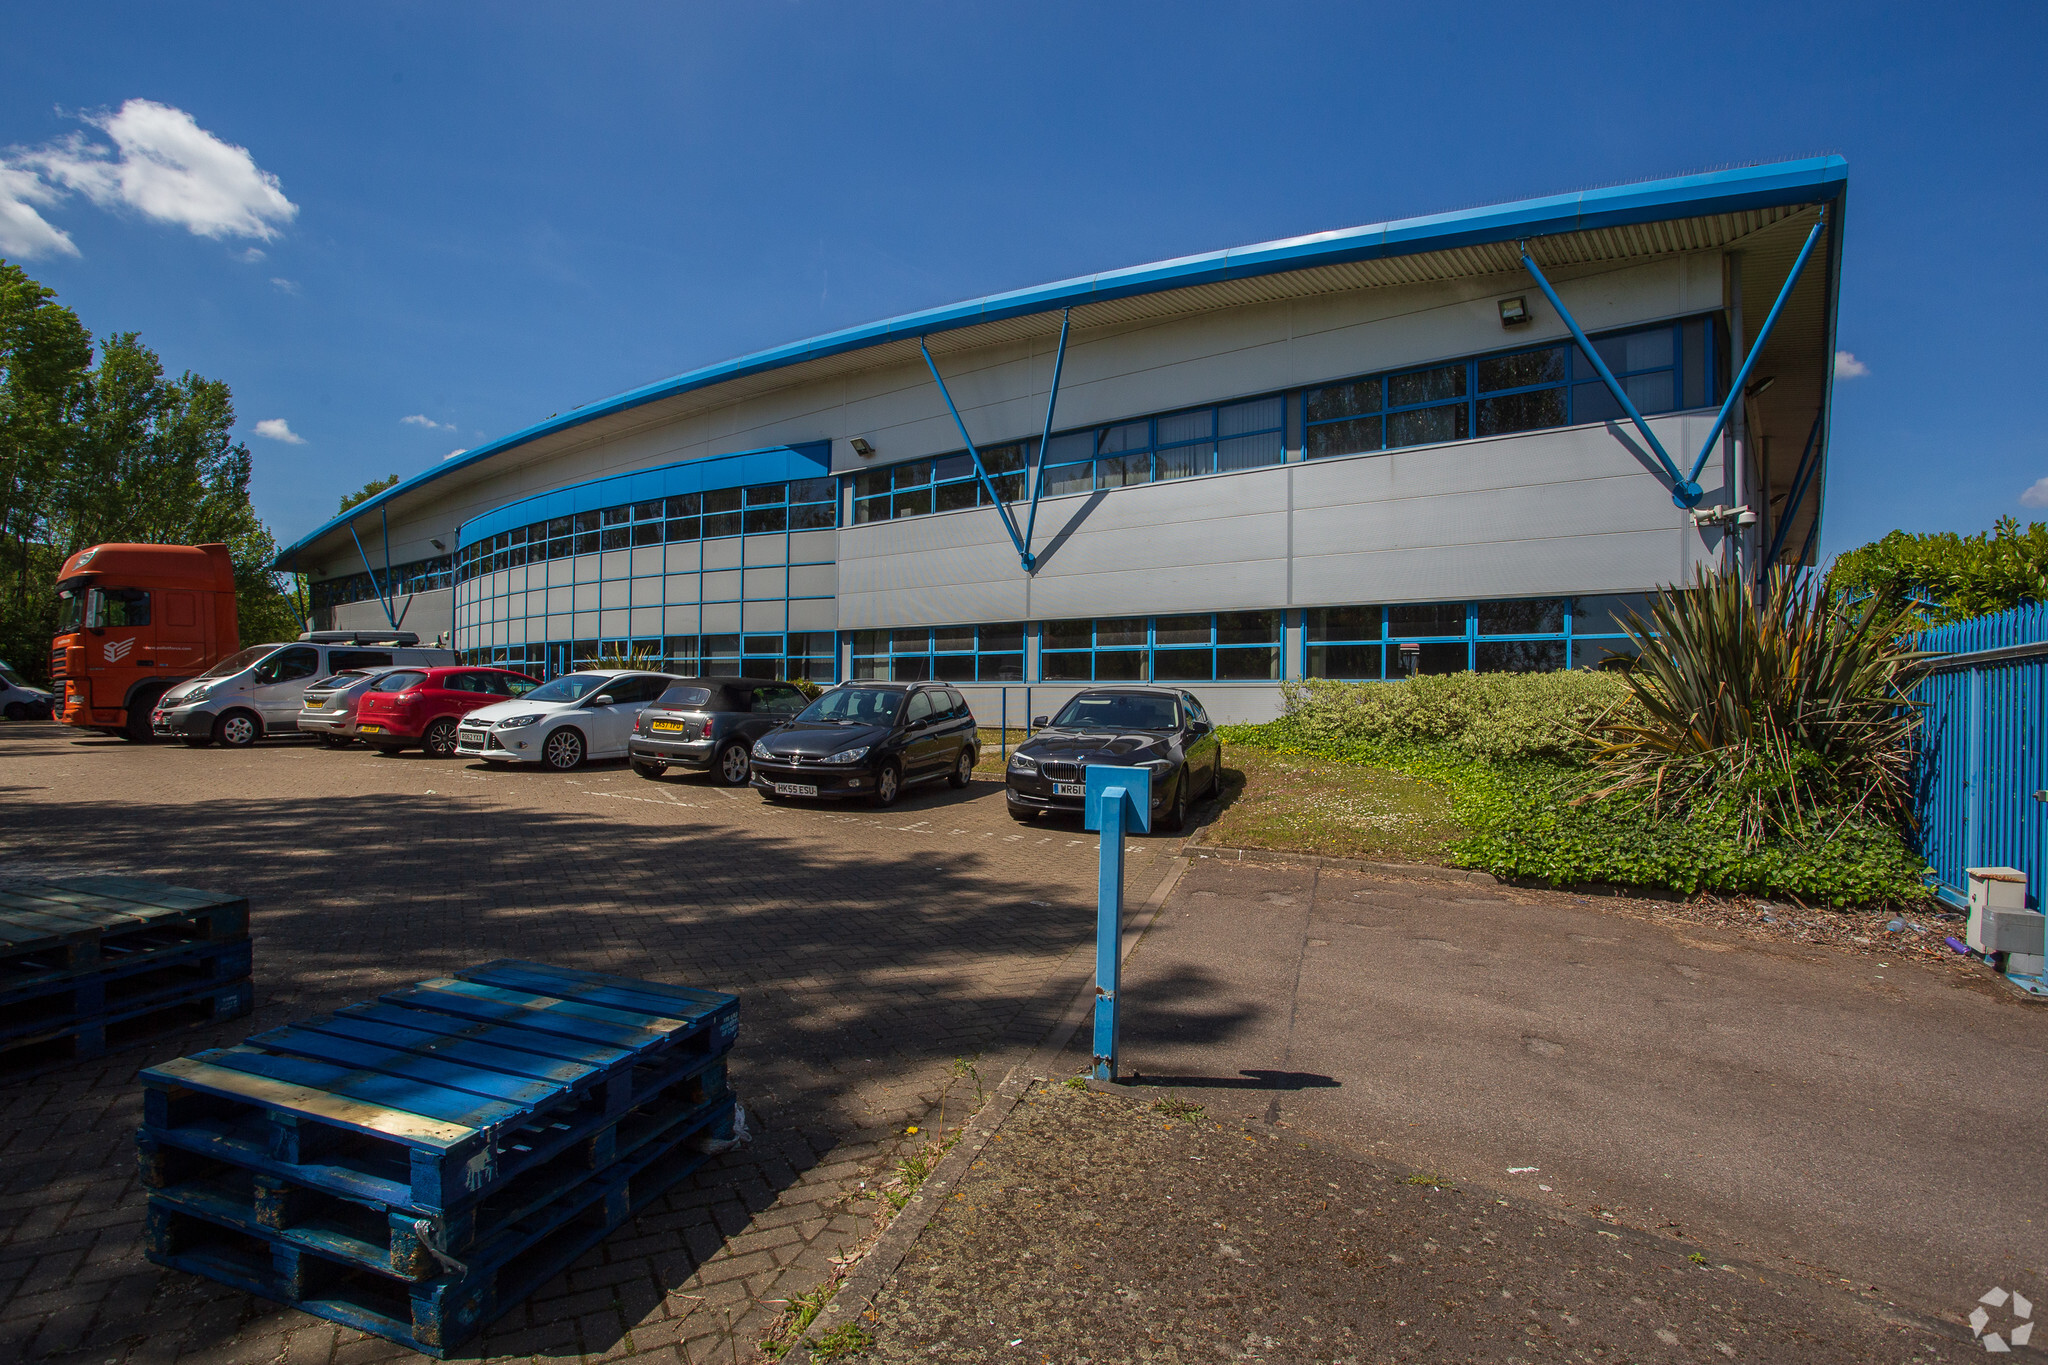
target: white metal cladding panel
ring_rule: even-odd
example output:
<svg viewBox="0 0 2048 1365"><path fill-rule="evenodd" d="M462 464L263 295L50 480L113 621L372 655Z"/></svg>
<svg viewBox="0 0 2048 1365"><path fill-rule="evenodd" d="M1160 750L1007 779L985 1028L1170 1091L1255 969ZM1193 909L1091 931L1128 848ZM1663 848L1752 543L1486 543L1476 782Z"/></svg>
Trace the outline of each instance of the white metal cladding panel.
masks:
<svg viewBox="0 0 2048 1365"><path fill-rule="evenodd" d="M617 550L602 553L599 557L599 577L605 579L627 578L632 572L632 553L627 550Z"/></svg>
<svg viewBox="0 0 2048 1365"><path fill-rule="evenodd" d="M659 578L637 578L631 581L631 604L637 607L641 607L660 604L662 600L663 580Z"/></svg>
<svg viewBox="0 0 2048 1365"><path fill-rule="evenodd" d="M616 608L629 605L632 580L628 579L606 580L600 584L600 605L605 608Z"/></svg>
<svg viewBox="0 0 2048 1365"><path fill-rule="evenodd" d="M782 600L771 602L749 602L744 604L742 621L744 630L750 632L782 632L786 618L786 607Z"/></svg>
<svg viewBox="0 0 2048 1365"><path fill-rule="evenodd" d="M600 613L600 630L605 638L613 639L630 634L629 612L622 610L607 610Z"/></svg>
<svg viewBox="0 0 2048 1365"><path fill-rule="evenodd" d="M669 573L694 572L701 567L700 542L689 542L670 545L666 550L666 567Z"/></svg>
<svg viewBox="0 0 2048 1365"><path fill-rule="evenodd" d="M810 563L831 563L836 556L836 532L829 530L814 530L791 533L788 538L788 550L789 562L793 564Z"/></svg>
<svg viewBox="0 0 2048 1365"><path fill-rule="evenodd" d="M787 562L787 537L781 534L748 536L744 538L744 564L748 566L781 564Z"/></svg>
<svg viewBox="0 0 2048 1365"><path fill-rule="evenodd" d="M550 615L546 620L545 629L547 639L556 640L564 640L574 638L571 633L574 618L567 614Z"/></svg>
<svg viewBox="0 0 2048 1365"><path fill-rule="evenodd" d="M571 560L574 570L574 582L578 584L597 582L601 576L599 569L599 556L594 554L572 556Z"/></svg>
<svg viewBox="0 0 2048 1365"><path fill-rule="evenodd" d="M734 569L740 567L742 551L741 539L737 537L723 537L702 542L703 565L705 569Z"/></svg>
<svg viewBox="0 0 2048 1365"><path fill-rule="evenodd" d="M752 601L779 600L787 596L787 570L780 567L766 568L749 568L743 571L743 597Z"/></svg>
<svg viewBox="0 0 2048 1365"><path fill-rule="evenodd" d="M662 612L660 608L639 607L630 612L631 633L638 638L658 634L662 629Z"/></svg>
<svg viewBox="0 0 2048 1365"><path fill-rule="evenodd" d="M664 550L658 546L647 546L631 550L632 573L637 576L660 574L664 567Z"/></svg>
<svg viewBox="0 0 2048 1365"><path fill-rule="evenodd" d="M703 574L703 594L706 601L734 600L741 597L742 572L736 569L713 572Z"/></svg>
<svg viewBox="0 0 2048 1365"><path fill-rule="evenodd" d="M1295 591L1298 602L1340 604L1519 597L1570 593L1639 590L1674 581L1682 575L1688 531L1669 529L1531 538L1482 544L1369 549L1296 562Z"/></svg>
<svg viewBox="0 0 2048 1365"><path fill-rule="evenodd" d="M698 575L693 574L672 574L664 580L664 599L671 604L694 604L700 600L700 580Z"/></svg>
<svg viewBox="0 0 2048 1365"><path fill-rule="evenodd" d="M788 607L789 616L788 629L792 631L827 631L835 629L838 623L837 606L831 598L816 599L796 599L789 602Z"/></svg>
<svg viewBox="0 0 2048 1365"><path fill-rule="evenodd" d="M837 588L837 567L831 564L796 565L789 570L789 592L794 597L827 596L835 595Z"/></svg>
<svg viewBox="0 0 2048 1365"><path fill-rule="evenodd" d="M596 610L600 604L599 589L601 585L594 583L576 585L572 590L573 596L573 610L580 612Z"/></svg>
<svg viewBox="0 0 2048 1365"><path fill-rule="evenodd" d="M731 633L740 630L740 604L736 602L706 604L702 609L702 633Z"/></svg>
<svg viewBox="0 0 2048 1365"><path fill-rule="evenodd" d="M700 618L698 608L691 606L686 607L670 606L665 611L665 628L668 635L688 635L698 633Z"/></svg>

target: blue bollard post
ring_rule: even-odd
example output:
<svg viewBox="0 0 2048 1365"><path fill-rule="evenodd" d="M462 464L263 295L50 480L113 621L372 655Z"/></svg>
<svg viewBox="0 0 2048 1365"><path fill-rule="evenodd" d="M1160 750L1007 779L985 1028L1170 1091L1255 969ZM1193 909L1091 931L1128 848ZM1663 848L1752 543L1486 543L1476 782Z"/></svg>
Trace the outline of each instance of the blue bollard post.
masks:
<svg viewBox="0 0 2048 1365"><path fill-rule="evenodd" d="M1149 769L1090 764L1085 773L1084 822L1087 829L1100 831L1099 856L1095 1025L1093 1051L1093 1074L1097 1080L1115 1081L1118 1067L1118 1004L1123 897L1124 835L1128 828L1149 833L1151 810Z"/></svg>

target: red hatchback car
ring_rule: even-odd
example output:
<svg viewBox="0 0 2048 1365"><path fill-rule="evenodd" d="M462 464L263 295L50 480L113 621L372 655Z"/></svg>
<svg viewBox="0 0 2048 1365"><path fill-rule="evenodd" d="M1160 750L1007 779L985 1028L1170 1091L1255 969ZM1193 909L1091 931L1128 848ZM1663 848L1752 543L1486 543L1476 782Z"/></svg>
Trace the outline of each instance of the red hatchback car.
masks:
<svg viewBox="0 0 2048 1365"><path fill-rule="evenodd" d="M456 753L458 721L469 711L526 694L540 682L519 672L487 667L398 668L381 676L358 701L355 733L366 745L389 755L417 745L430 757L451 757Z"/></svg>

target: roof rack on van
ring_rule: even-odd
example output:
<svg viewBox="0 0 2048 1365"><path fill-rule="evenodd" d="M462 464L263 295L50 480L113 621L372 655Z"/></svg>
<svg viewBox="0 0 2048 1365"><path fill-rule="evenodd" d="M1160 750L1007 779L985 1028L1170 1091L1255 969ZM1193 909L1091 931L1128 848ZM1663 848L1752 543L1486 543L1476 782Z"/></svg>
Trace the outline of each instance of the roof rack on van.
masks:
<svg viewBox="0 0 2048 1365"><path fill-rule="evenodd" d="M420 640L417 634L411 632L343 631L310 631L301 633L298 639L302 642L325 644L370 645L385 645L399 647L416 646Z"/></svg>

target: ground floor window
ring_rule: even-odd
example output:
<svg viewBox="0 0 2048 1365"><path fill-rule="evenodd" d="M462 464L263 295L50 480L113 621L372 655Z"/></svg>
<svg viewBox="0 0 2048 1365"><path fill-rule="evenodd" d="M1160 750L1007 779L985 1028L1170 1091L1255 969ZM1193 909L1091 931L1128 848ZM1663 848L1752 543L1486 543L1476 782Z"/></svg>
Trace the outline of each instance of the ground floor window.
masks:
<svg viewBox="0 0 2048 1365"><path fill-rule="evenodd" d="M1349 680L1371 680L1463 672L1542 672L1574 667L1596 667L1633 656L1634 649L1621 627L1631 613L1648 614L1648 596L1629 595L1312 608L1303 613L1303 676Z"/></svg>
<svg viewBox="0 0 2048 1365"><path fill-rule="evenodd" d="M853 659L851 676L858 680L922 681L932 679L957 682L1016 683L1025 681L1024 654L1025 627L1020 623L994 625L925 627L852 632L851 637Z"/></svg>
<svg viewBox="0 0 2048 1365"><path fill-rule="evenodd" d="M1265 681L1281 679L1282 612L1264 611L1050 621L1043 624L1041 642L1041 677L1047 681Z"/></svg>
<svg viewBox="0 0 2048 1365"><path fill-rule="evenodd" d="M837 678L835 638L832 632L790 632L786 633L651 637L638 639L564 641L467 651L468 662L493 663L545 678L576 670L610 666L629 666L686 675L704 674L776 679L801 679L829 685Z"/></svg>

